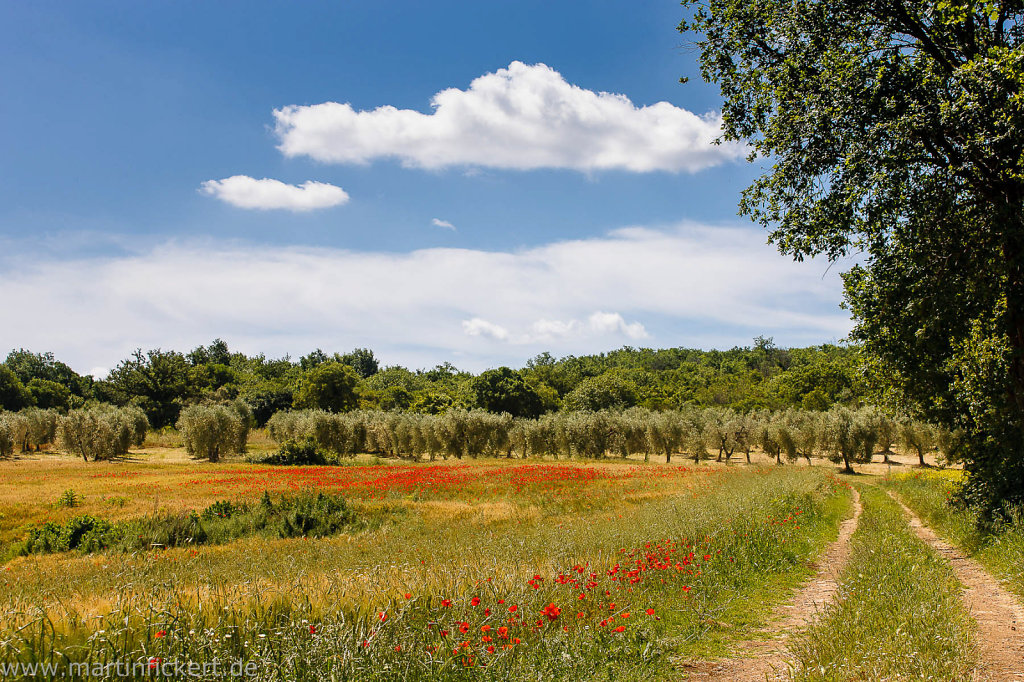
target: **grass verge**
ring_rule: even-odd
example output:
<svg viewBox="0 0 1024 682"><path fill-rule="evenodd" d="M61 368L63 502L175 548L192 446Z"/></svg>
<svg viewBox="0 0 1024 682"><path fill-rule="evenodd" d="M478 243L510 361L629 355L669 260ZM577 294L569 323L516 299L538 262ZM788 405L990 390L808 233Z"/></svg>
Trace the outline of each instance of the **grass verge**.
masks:
<svg viewBox="0 0 1024 682"><path fill-rule="evenodd" d="M793 638L791 648L796 657L793 680L808 681L925 679L934 680L970 680L974 661L974 624L960 599L961 587L948 564L913 534L901 509L879 486L861 486L864 511L853 541L853 555L842 577L837 598L807 631Z"/></svg>

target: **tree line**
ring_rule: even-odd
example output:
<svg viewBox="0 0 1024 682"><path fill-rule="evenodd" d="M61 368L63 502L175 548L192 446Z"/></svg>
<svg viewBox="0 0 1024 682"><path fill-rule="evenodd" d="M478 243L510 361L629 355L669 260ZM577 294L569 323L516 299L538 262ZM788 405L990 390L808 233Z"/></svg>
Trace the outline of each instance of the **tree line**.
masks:
<svg viewBox="0 0 1024 682"><path fill-rule="evenodd" d="M400 366L382 367L371 349L329 354L317 349L297 360L232 352L221 339L186 353L162 350L136 351L101 379L80 375L49 353L35 353L22 349L11 351L0 367L0 409L15 411L33 407L64 412L97 403L141 409L154 429L175 425L188 406L243 401L261 427L277 412L298 409L318 409L326 411L377 410L436 415L452 410L479 410L531 419L553 412L624 410L639 407L655 411L678 410L687 406L728 407L740 411L795 408L823 410L837 404L856 406L869 394L858 370L858 349L831 345L791 349L777 348L771 340L758 337L751 346L722 351L623 348L609 353L557 359L546 353L534 357L521 368L500 367L475 374L446 363L430 369L411 370Z"/></svg>

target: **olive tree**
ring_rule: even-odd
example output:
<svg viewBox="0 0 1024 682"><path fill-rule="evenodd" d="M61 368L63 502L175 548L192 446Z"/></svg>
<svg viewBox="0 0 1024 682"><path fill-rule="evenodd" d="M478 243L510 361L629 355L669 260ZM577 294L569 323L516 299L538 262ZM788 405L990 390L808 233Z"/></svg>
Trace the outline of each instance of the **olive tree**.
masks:
<svg viewBox="0 0 1024 682"><path fill-rule="evenodd" d="M58 419L56 432L57 444L62 450L79 455L86 461L109 460L126 455L133 444L140 444L145 437L147 422L144 413L136 409L123 409L105 405L102 405L72 410Z"/></svg>
<svg viewBox="0 0 1024 682"><path fill-rule="evenodd" d="M242 433L246 428L241 417L237 411L225 405L193 405L182 409L176 426L181 433L187 453L193 457L207 459L211 462L218 462L223 453L237 452Z"/></svg>

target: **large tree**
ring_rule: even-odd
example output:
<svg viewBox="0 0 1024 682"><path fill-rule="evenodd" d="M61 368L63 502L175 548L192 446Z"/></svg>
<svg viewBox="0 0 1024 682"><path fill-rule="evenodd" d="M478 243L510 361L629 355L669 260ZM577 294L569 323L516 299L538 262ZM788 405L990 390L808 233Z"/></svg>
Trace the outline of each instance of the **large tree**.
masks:
<svg viewBox="0 0 1024 682"><path fill-rule="evenodd" d="M895 406L964 432L964 457L969 474L964 496L994 513L1006 502L1024 502L1024 89L1024 4L1011 0L683 0L690 14L679 29L698 33L702 75L722 88L725 141L748 141L752 158L761 157L766 172L743 193L740 210L771 229L771 240L796 259L822 254L833 260L853 254L859 262L845 276L847 302L857 322L852 338L861 341L877 375L886 378Z"/></svg>

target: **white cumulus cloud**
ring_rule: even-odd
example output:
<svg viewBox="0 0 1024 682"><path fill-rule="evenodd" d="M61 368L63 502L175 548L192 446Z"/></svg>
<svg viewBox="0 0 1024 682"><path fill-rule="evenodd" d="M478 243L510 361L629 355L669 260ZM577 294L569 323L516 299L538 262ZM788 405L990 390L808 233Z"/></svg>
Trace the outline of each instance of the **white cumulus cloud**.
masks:
<svg viewBox="0 0 1024 682"><path fill-rule="evenodd" d="M243 175L238 175L219 180L211 180L203 182L200 188L201 193L215 197L239 208L264 210L281 209L297 212L302 212L342 205L349 201L349 196L342 188L322 182L308 181L300 185L293 185L269 178L257 179Z"/></svg>
<svg viewBox="0 0 1024 682"><path fill-rule="evenodd" d="M455 231L456 228L451 222L437 218L433 218L431 222L432 225L438 227Z"/></svg>
<svg viewBox="0 0 1024 682"><path fill-rule="evenodd" d="M280 150L287 156L307 156L323 162L362 164L378 158L396 158L408 166L434 169L457 165L516 169L561 168L588 171L615 169L638 172L661 171L695 171L743 156L741 145L712 143L720 133L721 119L717 113L698 115L663 101L646 106L636 106L626 95L592 91L570 84L557 71L543 64L528 65L514 60L508 67L476 78L466 90L450 88L434 94L431 114L389 106L357 111L348 103L327 102L308 106L290 105L274 111Z"/></svg>

